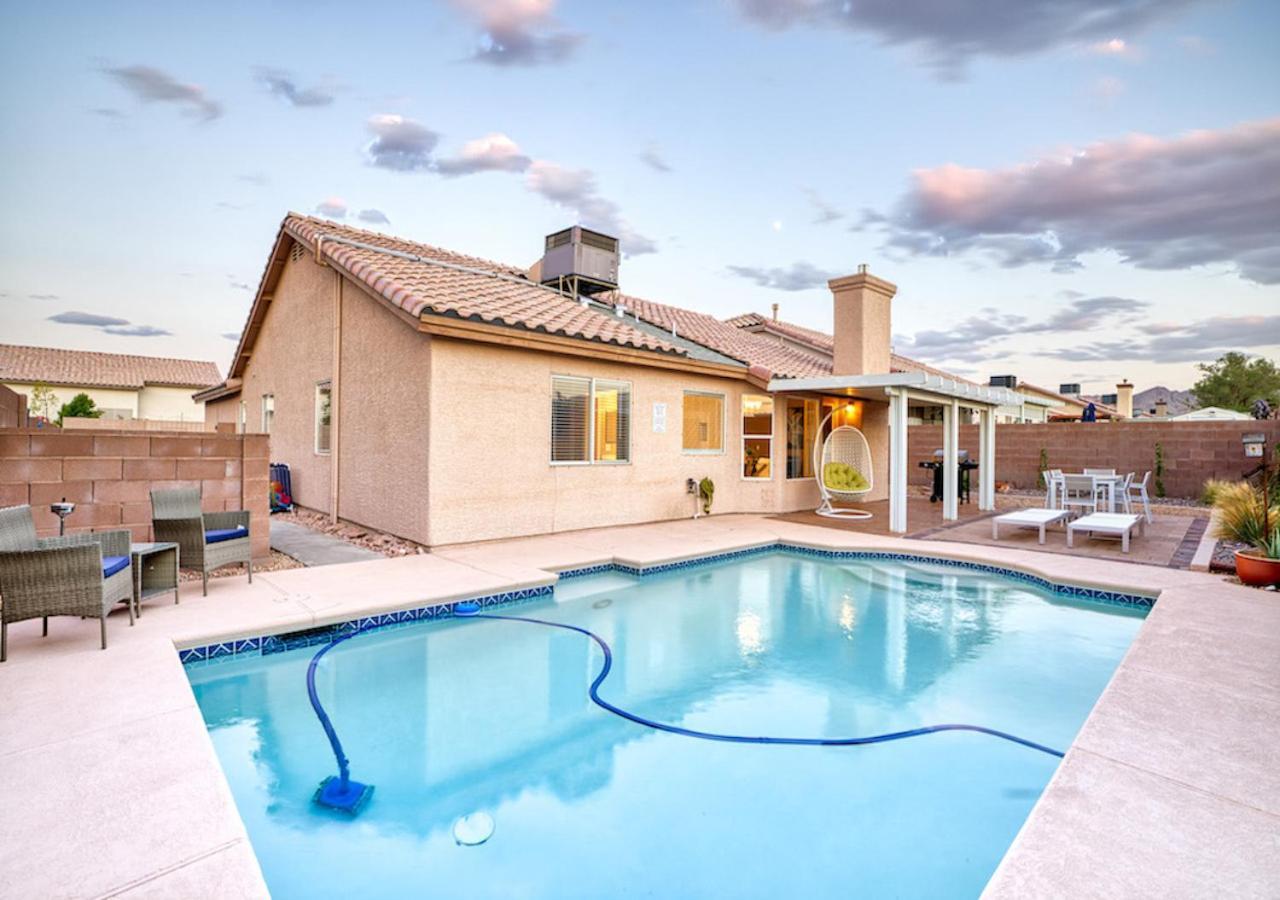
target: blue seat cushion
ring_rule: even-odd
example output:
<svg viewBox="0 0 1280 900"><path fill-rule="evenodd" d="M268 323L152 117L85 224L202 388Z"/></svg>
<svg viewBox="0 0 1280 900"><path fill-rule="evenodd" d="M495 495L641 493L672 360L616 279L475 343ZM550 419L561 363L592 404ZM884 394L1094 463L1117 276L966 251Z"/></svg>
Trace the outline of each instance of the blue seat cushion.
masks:
<svg viewBox="0 0 1280 900"><path fill-rule="evenodd" d="M206 530L205 535L205 542L208 544L247 537L248 533L244 526L238 526L234 528Z"/></svg>
<svg viewBox="0 0 1280 900"><path fill-rule="evenodd" d="M102 559L103 575L104 579L109 577L121 571L127 567L129 563L129 558L125 556L104 556Z"/></svg>

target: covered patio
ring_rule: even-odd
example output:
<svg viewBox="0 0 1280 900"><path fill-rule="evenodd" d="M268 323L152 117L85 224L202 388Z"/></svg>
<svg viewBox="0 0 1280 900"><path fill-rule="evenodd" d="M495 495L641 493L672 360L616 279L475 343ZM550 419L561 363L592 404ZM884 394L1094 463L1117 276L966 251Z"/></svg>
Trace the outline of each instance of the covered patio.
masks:
<svg viewBox="0 0 1280 900"><path fill-rule="evenodd" d="M941 517L943 524L959 519L959 426L963 410L978 413L979 431L977 508L980 512L995 511L995 412L998 407L1020 403L1020 396L1008 388L973 385L921 372L845 375L793 379L775 378L769 382L769 392L777 394L817 394L823 397L888 404L888 473L873 472L874 479L888 478L888 532L905 535L910 529L908 522L908 410L912 405L941 409L943 428L943 482Z"/></svg>

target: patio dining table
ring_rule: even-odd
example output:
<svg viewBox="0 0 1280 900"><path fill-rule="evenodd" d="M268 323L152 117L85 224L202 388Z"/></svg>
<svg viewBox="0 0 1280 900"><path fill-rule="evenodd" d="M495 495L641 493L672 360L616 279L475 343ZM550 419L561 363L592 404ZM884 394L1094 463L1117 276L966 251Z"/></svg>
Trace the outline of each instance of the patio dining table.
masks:
<svg viewBox="0 0 1280 900"><path fill-rule="evenodd" d="M1093 478L1095 484L1104 487L1104 511L1108 513L1115 513L1117 493L1124 483L1126 476L1119 474L1105 475L1086 472L1069 472L1063 471L1063 475L1087 477ZM1056 508L1057 502L1056 491L1057 485L1052 481L1048 482L1048 508Z"/></svg>

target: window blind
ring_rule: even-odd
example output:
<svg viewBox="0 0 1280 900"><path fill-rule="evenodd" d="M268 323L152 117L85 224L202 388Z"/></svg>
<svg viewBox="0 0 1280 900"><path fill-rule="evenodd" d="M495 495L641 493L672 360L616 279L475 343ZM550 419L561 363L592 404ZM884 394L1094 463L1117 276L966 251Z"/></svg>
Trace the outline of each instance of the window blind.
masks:
<svg viewBox="0 0 1280 900"><path fill-rule="evenodd" d="M588 412L592 382L586 378L554 376L552 380L551 462L589 462L589 449Z"/></svg>

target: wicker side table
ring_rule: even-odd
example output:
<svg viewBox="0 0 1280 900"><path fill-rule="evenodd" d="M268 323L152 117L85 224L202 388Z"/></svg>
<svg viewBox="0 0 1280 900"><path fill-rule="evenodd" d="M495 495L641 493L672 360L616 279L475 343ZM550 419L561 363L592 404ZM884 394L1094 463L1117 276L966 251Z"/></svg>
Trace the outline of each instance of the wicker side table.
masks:
<svg viewBox="0 0 1280 900"><path fill-rule="evenodd" d="M133 600L137 616L141 617L141 600L172 592L175 604L179 603L179 545L172 542L131 543L130 552L134 578Z"/></svg>

